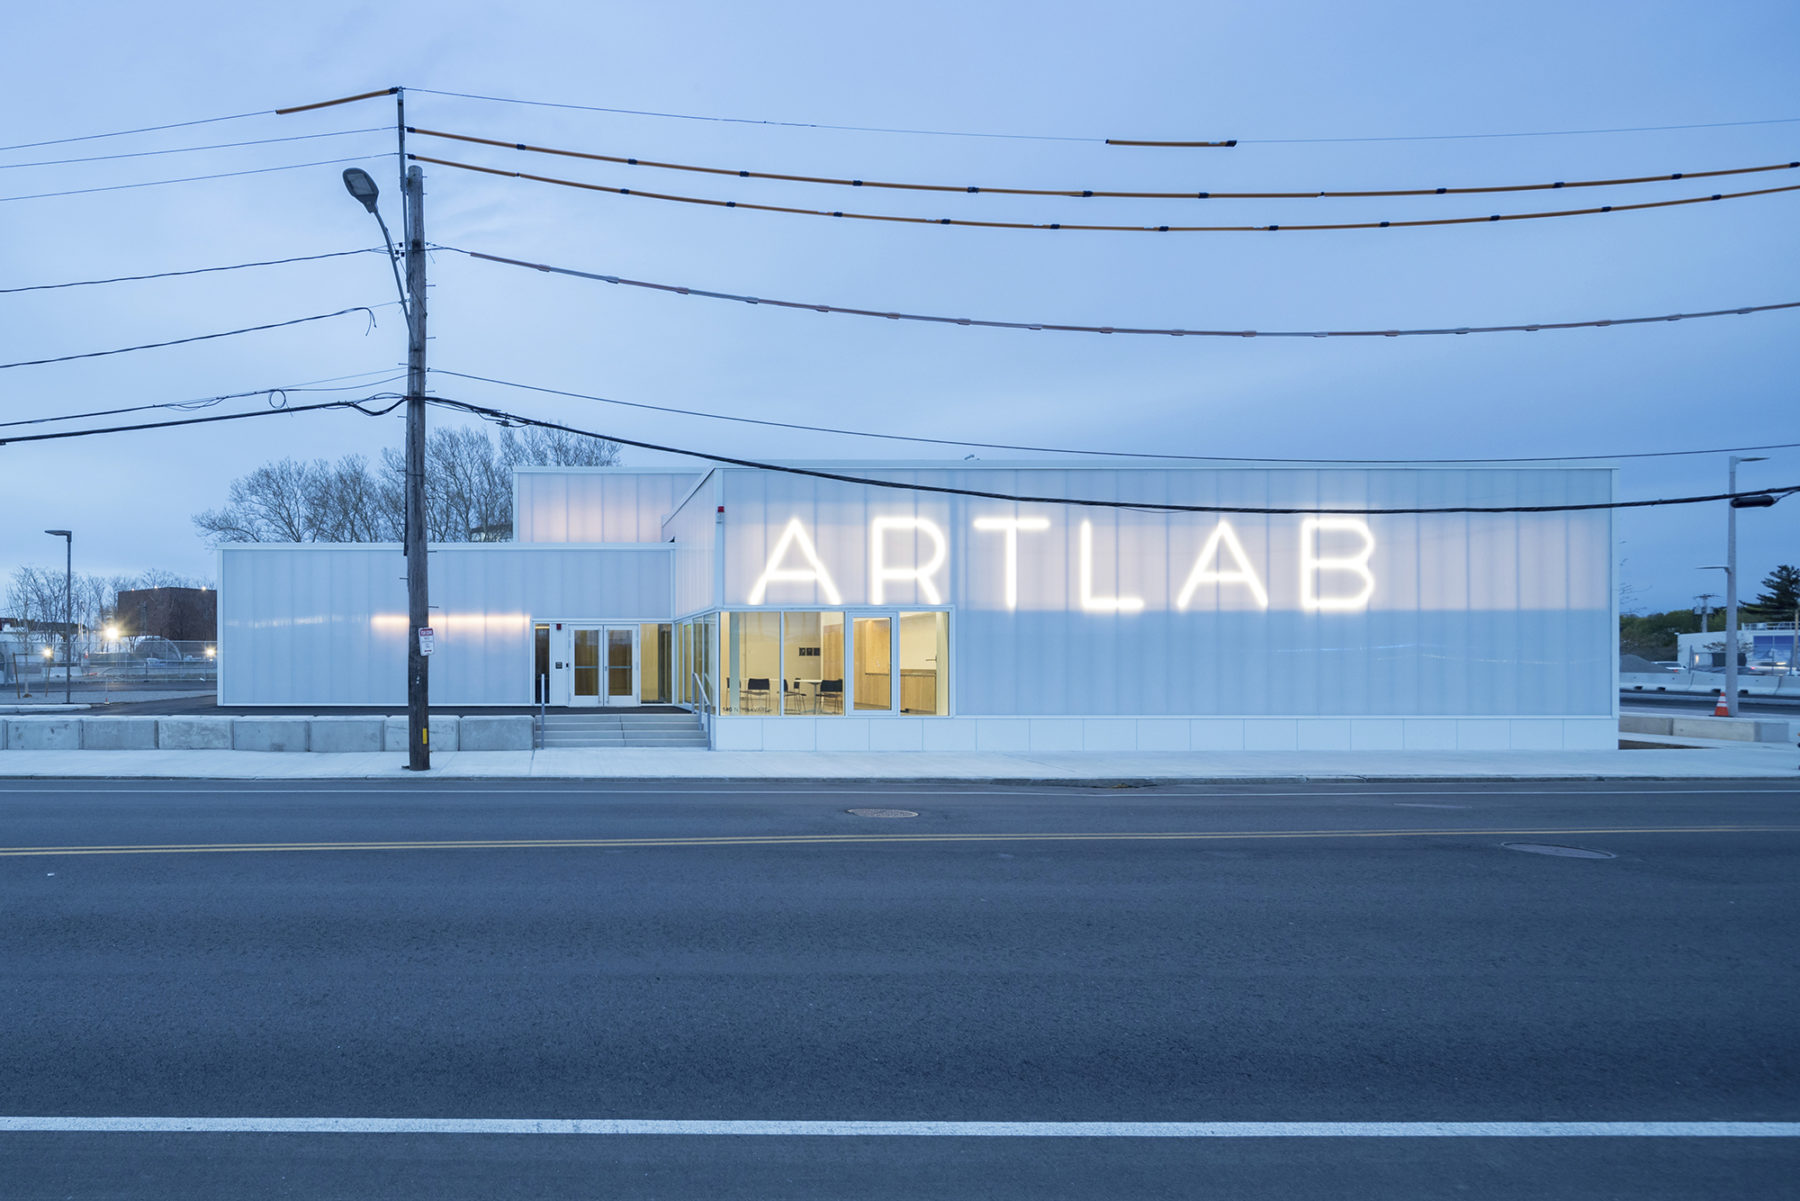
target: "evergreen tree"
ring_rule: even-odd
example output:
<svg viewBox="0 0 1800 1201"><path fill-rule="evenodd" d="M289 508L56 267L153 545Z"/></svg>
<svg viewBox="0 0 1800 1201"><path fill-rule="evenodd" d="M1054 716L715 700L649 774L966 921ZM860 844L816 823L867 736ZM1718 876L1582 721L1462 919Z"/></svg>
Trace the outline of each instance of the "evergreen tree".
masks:
<svg viewBox="0 0 1800 1201"><path fill-rule="evenodd" d="M1780 565L1762 581L1763 592L1753 602L1752 607L1768 620L1793 620L1796 608L1800 606L1800 568L1792 565Z"/></svg>

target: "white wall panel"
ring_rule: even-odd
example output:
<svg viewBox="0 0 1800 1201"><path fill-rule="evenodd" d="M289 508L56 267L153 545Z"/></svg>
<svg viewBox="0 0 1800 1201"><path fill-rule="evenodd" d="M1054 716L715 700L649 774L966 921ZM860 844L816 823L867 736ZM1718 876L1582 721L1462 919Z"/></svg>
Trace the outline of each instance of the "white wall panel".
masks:
<svg viewBox="0 0 1800 1201"><path fill-rule="evenodd" d="M674 599L676 615L684 617L716 606L718 602L716 555L720 482L717 474L712 474L688 496L677 501L678 507L662 524L662 537L674 543L675 567Z"/></svg>
<svg viewBox="0 0 1800 1201"><path fill-rule="evenodd" d="M228 546L221 551L220 614L221 703L283 705L402 705L408 628L403 557L395 546ZM502 544L433 545L430 552L430 591L436 651L431 660L431 700L444 704L529 704L531 697L533 619L667 620L672 610L672 548L658 544L624 547L530 547Z"/></svg>
<svg viewBox="0 0 1800 1201"><path fill-rule="evenodd" d="M702 473L691 471L668 471L621 468L527 468L515 472L515 541L523 543L651 543L663 541L662 523L678 499L690 489Z"/></svg>

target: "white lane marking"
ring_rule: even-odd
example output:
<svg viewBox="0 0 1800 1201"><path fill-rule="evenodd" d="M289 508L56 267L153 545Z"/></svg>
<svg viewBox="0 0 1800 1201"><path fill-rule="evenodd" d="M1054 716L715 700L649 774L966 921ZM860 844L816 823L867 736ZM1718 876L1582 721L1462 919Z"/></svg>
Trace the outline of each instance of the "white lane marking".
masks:
<svg viewBox="0 0 1800 1201"><path fill-rule="evenodd" d="M1800 1138L1800 1122L1734 1121L1366 1122L844 1121L592 1119L312 1118L240 1117L106 1117L0 1116L0 1132L113 1133L220 1133L538 1135L547 1134L633 1136L656 1135L725 1136L1164 1138L1211 1139L1242 1138L1568 1138Z"/></svg>
<svg viewBox="0 0 1800 1201"><path fill-rule="evenodd" d="M1475 783L1467 791L1448 794L1426 786L1404 791L1347 790L1345 786L1322 785L1306 791L1213 792L1172 791L1183 782L1152 783L1125 791L1073 782L1066 787L1021 786L981 790L940 788L928 785L910 787L899 781L854 782L837 785L807 782L790 787L755 789L720 787L679 789L654 786L608 787L603 780L591 788L462 788L454 779L401 788L331 788L234 786L207 788L182 787L164 779L128 782L112 788L0 787L0 795L117 795L124 791L146 795L220 796L377 795L397 799L416 794L438 797L529 796L583 796L591 799L673 795L804 798L838 796L850 792L863 795L997 796L1018 798L1127 799L1135 794L1152 799L1252 800L1270 798L1376 798L1402 796L1466 795L1472 799L1507 796L1548 797L1630 796L1733 796L1797 794L1794 786L1779 783L1766 787L1741 786L1705 789L1664 789L1647 780L1646 787L1608 790L1482 789Z"/></svg>

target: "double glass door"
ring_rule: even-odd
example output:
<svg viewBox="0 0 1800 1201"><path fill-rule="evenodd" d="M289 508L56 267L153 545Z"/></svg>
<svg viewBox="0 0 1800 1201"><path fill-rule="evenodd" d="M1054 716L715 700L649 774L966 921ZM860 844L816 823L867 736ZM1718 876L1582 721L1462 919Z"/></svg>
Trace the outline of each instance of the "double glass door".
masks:
<svg viewBox="0 0 1800 1201"><path fill-rule="evenodd" d="M564 624L564 655L552 654L553 672L552 696L563 695L572 707L628 706L637 704L638 645L636 625L594 625Z"/></svg>

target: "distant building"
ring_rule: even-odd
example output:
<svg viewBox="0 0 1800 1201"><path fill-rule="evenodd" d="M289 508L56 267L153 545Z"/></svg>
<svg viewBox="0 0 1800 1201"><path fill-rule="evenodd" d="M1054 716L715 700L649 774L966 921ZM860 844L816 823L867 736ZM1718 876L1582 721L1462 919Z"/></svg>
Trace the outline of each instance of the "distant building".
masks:
<svg viewBox="0 0 1800 1201"><path fill-rule="evenodd" d="M122 636L131 637L154 636L177 642L212 642L216 639L217 617L217 593L211 589L182 587L159 587L119 591L114 622Z"/></svg>
<svg viewBox="0 0 1800 1201"><path fill-rule="evenodd" d="M1780 672L1793 670L1800 641L1795 622L1739 623L1739 666ZM1679 650L1678 658L1682 668L1690 670L1723 670L1726 665L1726 636L1722 629L1706 633L1687 633L1678 636Z"/></svg>

